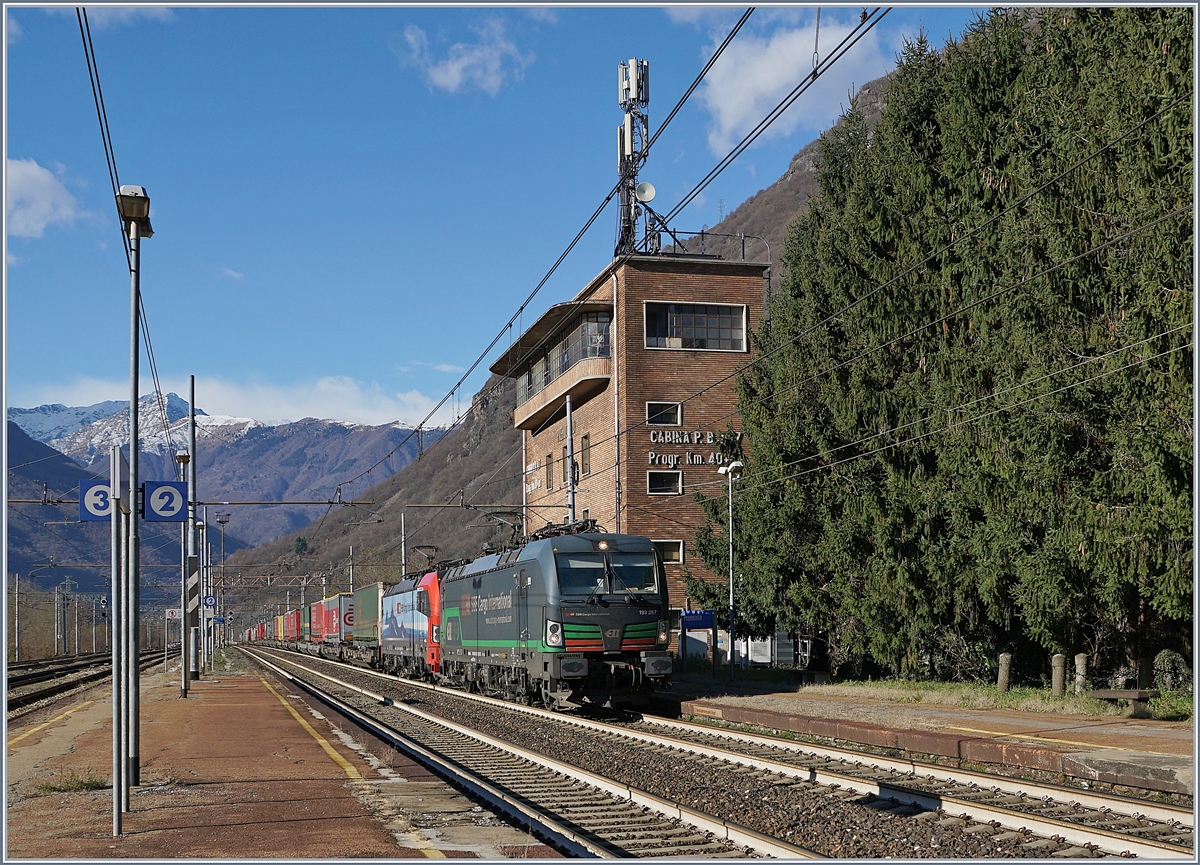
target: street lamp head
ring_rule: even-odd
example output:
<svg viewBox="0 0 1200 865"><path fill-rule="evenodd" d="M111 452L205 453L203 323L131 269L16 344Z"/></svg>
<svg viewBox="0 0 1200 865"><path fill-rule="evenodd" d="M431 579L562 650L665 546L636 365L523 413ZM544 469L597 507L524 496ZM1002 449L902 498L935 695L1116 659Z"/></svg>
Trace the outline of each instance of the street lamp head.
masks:
<svg viewBox="0 0 1200 865"><path fill-rule="evenodd" d="M726 474L735 479L740 476L744 467L744 463L740 460L736 460L725 466L718 467L719 474Z"/></svg>
<svg viewBox="0 0 1200 865"><path fill-rule="evenodd" d="M119 211L128 232L130 223L137 223L140 237L148 238L154 234L149 220L150 200L144 187L131 185L122 185L116 198Z"/></svg>
<svg viewBox="0 0 1200 865"><path fill-rule="evenodd" d="M190 454L184 450L180 451L176 454L176 459L182 466L186 466L190 460Z"/></svg>

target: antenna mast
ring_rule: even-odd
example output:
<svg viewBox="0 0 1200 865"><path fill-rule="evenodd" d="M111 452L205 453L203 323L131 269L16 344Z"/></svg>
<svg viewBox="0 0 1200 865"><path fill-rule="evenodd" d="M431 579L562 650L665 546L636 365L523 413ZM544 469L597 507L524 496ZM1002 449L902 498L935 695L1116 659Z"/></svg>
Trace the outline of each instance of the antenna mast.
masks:
<svg viewBox="0 0 1200 865"><path fill-rule="evenodd" d="M624 121L618 129L618 170L621 177L617 239L614 257L635 252L637 219L639 212L636 190L638 185L637 172L648 156L648 117L643 111L649 103L649 82L648 61L634 59L619 64L619 105L625 112Z"/></svg>

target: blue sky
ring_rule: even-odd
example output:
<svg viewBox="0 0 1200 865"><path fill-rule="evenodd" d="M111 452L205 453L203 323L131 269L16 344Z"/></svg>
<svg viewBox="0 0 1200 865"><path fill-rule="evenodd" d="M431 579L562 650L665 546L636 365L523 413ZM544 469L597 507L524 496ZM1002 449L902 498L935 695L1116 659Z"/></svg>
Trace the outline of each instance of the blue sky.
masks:
<svg viewBox="0 0 1200 865"><path fill-rule="evenodd" d="M379 8L243 8L91 7L89 17L121 183L147 187L156 235L143 246L144 302L163 388L185 394L188 374L197 376L197 402L204 411L275 421L313 416L369 423L418 422L458 379L537 284L616 181L617 64L633 56L651 62L651 135L744 10L740 7L512 8ZM76 405L129 397L129 281L74 9L8 6L6 22L6 403L21 408L52 402ZM812 67L815 7L760 7L656 145L640 177L656 184L658 211L669 211ZM897 7L680 215L674 227L697 231L781 176L793 154L836 120L854 88L892 69L904 39L924 28L939 46L976 17L970 7ZM525 325L551 304L568 298L611 260L616 216L611 206L532 303ZM858 21L859 8L822 8L822 54ZM462 406L485 380L488 359L463 387ZM153 387L143 363L142 393ZM452 403L433 422L453 419Z"/></svg>

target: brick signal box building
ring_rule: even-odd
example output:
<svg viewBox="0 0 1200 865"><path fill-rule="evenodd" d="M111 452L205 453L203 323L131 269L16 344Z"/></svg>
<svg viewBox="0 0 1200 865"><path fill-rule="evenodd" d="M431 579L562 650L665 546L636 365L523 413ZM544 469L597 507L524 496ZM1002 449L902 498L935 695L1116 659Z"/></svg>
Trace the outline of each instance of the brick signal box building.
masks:
<svg viewBox="0 0 1200 865"><path fill-rule="evenodd" d="M592 518L607 530L645 536L654 540L664 560L672 607L686 607L685 566L696 578L717 579L692 553L692 536L705 520L692 495L698 484L708 494L724 490L716 437L730 426L740 430L732 373L748 361L747 332L757 327L763 312L768 264L694 256L636 255L616 259L570 301L550 307L491 367L492 372L518 380L514 424L523 431L524 503L527 528L565 520L568 495L567 405L570 400L574 460L577 467L576 518Z"/></svg>

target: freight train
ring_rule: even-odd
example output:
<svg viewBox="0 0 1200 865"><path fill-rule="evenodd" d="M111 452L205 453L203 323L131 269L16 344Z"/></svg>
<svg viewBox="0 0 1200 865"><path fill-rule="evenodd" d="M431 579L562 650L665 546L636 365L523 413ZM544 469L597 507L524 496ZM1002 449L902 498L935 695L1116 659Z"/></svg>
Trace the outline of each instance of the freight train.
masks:
<svg viewBox="0 0 1200 865"><path fill-rule="evenodd" d="M263 640L299 650L362 663L404 677L445 684L514 701L564 709L590 704L617 707L642 706L654 690L667 684L674 664L668 648L670 614L663 566L652 543L646 538L600 532L588 524L583 532L543 531L512 549L436 568L386 588L381 582L277 616L275 622L247 629L246 641Z"/></svg>

